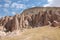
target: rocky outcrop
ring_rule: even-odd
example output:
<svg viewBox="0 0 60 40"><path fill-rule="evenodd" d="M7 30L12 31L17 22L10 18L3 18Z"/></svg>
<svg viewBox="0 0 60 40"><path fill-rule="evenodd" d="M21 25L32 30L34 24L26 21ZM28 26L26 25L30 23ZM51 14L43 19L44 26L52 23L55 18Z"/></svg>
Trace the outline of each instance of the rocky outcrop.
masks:
<svg viewBox="0 0 60 40"><path fill-rule="evenodd" d="M20 30L21 29L28 28L32 27L32 28L36 27L40 27L48 25L56 27L56 26L60 26L60 8L55 7L57 8L53 7L49 8L51 7L42 8L44 7L36 7L34 8L27 9L22 12L22 14L17 14L14 16L7 16L0 19L0 25L3 25L6 30L7 31L11 31L11 32L15 30Z"/></svg>

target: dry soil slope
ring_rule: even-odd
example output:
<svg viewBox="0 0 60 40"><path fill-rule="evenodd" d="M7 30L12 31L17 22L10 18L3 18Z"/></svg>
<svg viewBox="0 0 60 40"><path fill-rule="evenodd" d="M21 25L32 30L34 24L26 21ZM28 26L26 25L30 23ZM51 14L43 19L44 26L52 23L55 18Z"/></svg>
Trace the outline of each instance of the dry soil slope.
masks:
<svg viewBox="0 0 60 40"><path fill-rule="evenodd" d="M46 26L42 27L34 28L30 29L26 29L26 30L22 32L22 35L20 32L21 35L14 37L8 37L2 38L2 40L60 40L60 28L57 28ZM1 40L1 39L0 39L0 40Z"/></svg>

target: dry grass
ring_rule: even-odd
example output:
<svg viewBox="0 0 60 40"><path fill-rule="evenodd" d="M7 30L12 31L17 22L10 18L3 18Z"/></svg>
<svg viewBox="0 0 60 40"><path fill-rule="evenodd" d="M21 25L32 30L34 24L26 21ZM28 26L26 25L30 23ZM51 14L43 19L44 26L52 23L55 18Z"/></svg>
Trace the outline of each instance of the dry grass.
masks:
<svg viewBox="0 0 60 40"><path fill-rule="evenodd" d="M0 39L1 40L60 40L60 28L56 28L45 26L43 27L34 28L30 29L27 29L21 33L20 32L21 35L13 37L5 37Z"/></svg>

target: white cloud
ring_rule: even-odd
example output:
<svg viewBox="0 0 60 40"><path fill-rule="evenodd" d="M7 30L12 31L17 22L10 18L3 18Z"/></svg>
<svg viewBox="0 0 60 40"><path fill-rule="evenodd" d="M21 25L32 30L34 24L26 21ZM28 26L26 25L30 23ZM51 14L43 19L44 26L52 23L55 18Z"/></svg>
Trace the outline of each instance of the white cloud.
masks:
<svg viewBox="0 0 60 40"><path fill-rule="evenodd" d="M23 0L26 1L30 1L28 0Z"/></svg>
<svg viewBox="0 0 60 40"><path fill-rule="evenodd" d="M2 17L1 15L0 18Z"/></svg>
<svg viewBox="0 0 60 40"><path fill-rule="evenodd" d="M23 1L17 1L19 3Z"/></svg>
<svg viewBox="0 0 60 40"><path fill-rule="evenodd" d="M4 4L4 7L7 8L9 7L9 4Z"/></svg>
<svg viewBox="0 0 60 40"><path fill-rule="evenodd" d="M16 7L17 3L12 3L11 7L13 8Z"/></svg>
<svg viewBox="0 0 60 40"><path fill-rule="evenodd" d="M23 4L19 4L15 7L18 8L24 8L26 6Z"/></svg>
<svg viewBox="0 0 60 40"><path fill-rule="evenodd" d="M33 6L31 7L35 7L37 6Z"/></svg>
<svg viewBox="0 0 60 40"><path fill-rule="evenodd" d="M1 5L0 5L1 8L3 6Z"/></svg>
<svg viewBox="0 0 60 40"><path fill-rule="evenodd" d="M23 0L24 2L28 2L30 0ZM19 3L23 1L20 0L16 2L18 2Z"/></svg>
<svg viewBox="0 0 60 40"><path fill-rule="evenodd" d="M0 14L0 18L4 17L5 16L1 16Z"/></svg>
<svg viewBox="0 0 60 40"><path fill-rule="evenodd" d="M17 13L13 12L11 13L14 15Z"/></svg>
<svg viewBox="0 0 60 40"><path fill-rule="evenodd" d="M6 2L3 7L8 8L10 5L11 4L11 0L3 0Z"/></svg>
<svg viewBox="0 0 60 40"><path fill-rule="evenodd" d="M6 16L7 15L9 14L8 8L7 10L5 7L3 11L4 11Z"/></svg>
<svg viewBox="0 0 60 40"><path fill-rule="evenodd" d="M60 0L48 0L48 4L44 5L44 7L60 7Z"/></svg>
<svg viewBox="0 0 60 40"><path fill-rule="evenodd" d="M4 0L5 2L11 4L11 0Z"/></svg>
<svg viewBox="0 0 60 40"><path fill-rule="evenodd" d="M23 8L23 9L27 7L23 4L14 3L10 6L13 8L19 8L17 9L22 8Z"/></svg>
<svg viewBox="0 0 60 40"><path fill-rule="evenodd" d="M48 2L52 2L52 0L48 0Z"/></svg>

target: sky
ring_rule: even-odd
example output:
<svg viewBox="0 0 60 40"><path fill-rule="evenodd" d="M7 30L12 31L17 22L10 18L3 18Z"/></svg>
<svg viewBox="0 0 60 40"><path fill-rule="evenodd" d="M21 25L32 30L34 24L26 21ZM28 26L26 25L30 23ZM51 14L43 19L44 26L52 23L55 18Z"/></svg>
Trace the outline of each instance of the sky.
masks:
<svg viewBox="0 0 60 40"><path fill-rule="evenodd" d="M0 0L0 18L6 16L12 16L16 14L20 14L21 13L26 9L34 7L60 7L60 0Z"/></svg>

